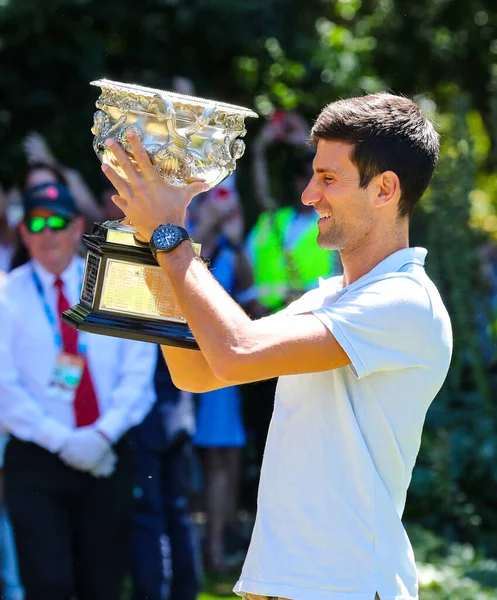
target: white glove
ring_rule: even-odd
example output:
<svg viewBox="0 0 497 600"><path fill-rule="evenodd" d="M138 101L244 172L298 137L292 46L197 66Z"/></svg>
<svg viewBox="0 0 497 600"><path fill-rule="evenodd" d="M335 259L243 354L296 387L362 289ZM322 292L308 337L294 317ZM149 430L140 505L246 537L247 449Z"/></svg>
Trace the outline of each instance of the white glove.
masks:
<svg viewBox="0 0 497 600"><path fill-rule="evenodd" d="M73 468L83 471L89 471L97 465L111 447L110 443L93 427L89 426L76 429L70 435L60 450L59 455L63 462Z"/></svg>
<svg viewBox="0 0 497 600"><path fill-rule="evenodd" d="M115 467L118 459L116 453L110 448L104 455L102 459L89 471L92 476L99 478L106 478L111 476L115 470Z"/></svg>

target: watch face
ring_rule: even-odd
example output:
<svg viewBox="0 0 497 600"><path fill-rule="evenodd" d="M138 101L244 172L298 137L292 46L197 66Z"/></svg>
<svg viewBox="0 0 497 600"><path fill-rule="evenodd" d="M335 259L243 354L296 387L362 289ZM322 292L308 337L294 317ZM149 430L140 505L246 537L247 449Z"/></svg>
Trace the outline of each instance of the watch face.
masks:
<svg viewBox="0 0 497 600"><path fill-rule="evenodd" d="M153 242L157 248L166 249L173 248L177 245L180 240L180 233L177 227L170 225L166 224L159 227L154 233L152 239Z"/></svg>

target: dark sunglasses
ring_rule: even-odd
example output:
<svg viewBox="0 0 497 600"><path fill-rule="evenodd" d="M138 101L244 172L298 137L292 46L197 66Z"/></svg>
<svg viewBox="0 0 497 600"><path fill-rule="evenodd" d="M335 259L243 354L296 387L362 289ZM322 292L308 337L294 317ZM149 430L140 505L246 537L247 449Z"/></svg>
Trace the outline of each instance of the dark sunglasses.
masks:
<svg viewBox="0 0 497 600"><path fill-rule="evenodd" d="M40 233L47 227L53 231L61 231L66 229L70 222L70 220L62 216L56 215L51 215L47 217L38 216L29 218L25 221L27 229L32 233Z"/></svg>

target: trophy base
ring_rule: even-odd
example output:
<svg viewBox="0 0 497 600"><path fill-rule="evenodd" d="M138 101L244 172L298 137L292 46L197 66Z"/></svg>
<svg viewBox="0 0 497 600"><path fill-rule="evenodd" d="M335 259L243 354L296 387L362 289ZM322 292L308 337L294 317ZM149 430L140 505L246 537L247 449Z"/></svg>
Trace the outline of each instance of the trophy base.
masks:
<svg viewBox="0 0 497 600"><path fill-rule="evenodd" d="M161 323L122 315L98 313L79 304L72 307L63 313L63 322L81 331L129 339L198 350L198 345L187 325L176 323Z"/></svg>
<svg viewBox="0 0 497 600"><path fill-rule="evenodd" d="M106 222L102 224L96 224L92 235L84 235L83 240L87 248L87 253L80 302L62 314L62 320L73 328L86 332L198 350L198 345L182 314L169 281L155 260L147 244L137 241L131 228L119 222Z"/></svg>

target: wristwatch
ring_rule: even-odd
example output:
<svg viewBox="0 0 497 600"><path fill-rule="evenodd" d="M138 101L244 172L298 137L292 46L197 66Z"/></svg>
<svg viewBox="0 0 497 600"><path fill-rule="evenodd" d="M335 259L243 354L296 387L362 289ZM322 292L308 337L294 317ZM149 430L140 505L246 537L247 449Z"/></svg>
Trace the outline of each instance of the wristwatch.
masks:
<svg viewBox="0 0 497 600"><path fill-rule="evenodd" d="M191 240L191 238L187 231L182 227L167 223L158 226L153 233L150 240L149 246L155 259L158 252L168 252L172 250L185 240Z"/></svg>

